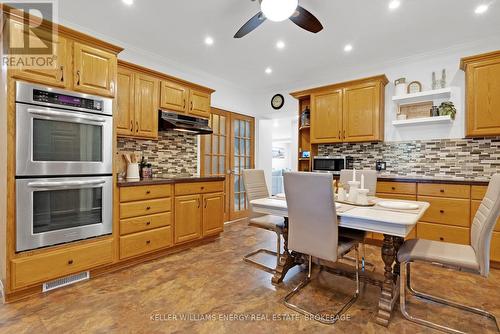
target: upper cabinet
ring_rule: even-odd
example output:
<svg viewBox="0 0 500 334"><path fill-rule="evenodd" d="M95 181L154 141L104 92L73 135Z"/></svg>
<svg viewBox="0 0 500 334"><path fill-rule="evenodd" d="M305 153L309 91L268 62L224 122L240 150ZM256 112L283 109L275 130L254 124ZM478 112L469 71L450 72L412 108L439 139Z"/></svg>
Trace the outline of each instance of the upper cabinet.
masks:
<svg viewBox="0 0 500 334"><path fill-rule="evenodd" d="M114 97L115 93L117 61L116 55L112 53L80 43L76 42L74 44L73 57L74 89L81 92L106 96Z"/></svg>
<svg viewBox="0 0 500 334"><path fill-rule="evenodd" d="M204 91L186 86L188 85L167 80L163 80L161 84L161 92L160 107L166 110L189 114L189 115L206 118L210 118L211 102L211 90Z"/></svg>
<svg viewBox="0 0 500 334"><path fill-rule="evenodd" d="M126 68L122 68L118 68L117 83L117 107L115 115L115 123L118 135L132 136L134 134L135 118L135 96L134 92L135 88L134 81L134 72Z"/></svg>
<svg viewBox="0 0 500 334"><path fill-rule="evenodd" d="M9 69L9 74L12 78L91 94L109 97L114 97L116 89L117 55L123 49L116 46L59 25L57 27L57 35L46 28L49 23L45 21L35 29L36 33L37 43L53 44L54 65L47 69L30 67ZM14 30L8 35L15 39L13 43L27 39L34 39L35 34L29 33L27 29L23 29L23 22L29 24L28 18L10 12L8 28Z"/></svg>
<svg viewBox="0 0 500 334"><path fill-rule="evenodd" d="M159 80L151 76L143 74L136 74L135 79L135 124L135 135L140 137L153 138L157 138L158 134L158 116L159 84Z"/></svg>
<svg viewBox="0 0 500 334"><path fill-rule="evenodd" d="M307 90L291 94L295 97L301 99L311 99L310 141L314 144L329 143L384 141L384 108L385 86L388 82L384 74L379 76Z"/></svg>
<svg viewBox="0 0 500 334"><path fill-rule="evenodd" d="M466 75L466 137L472 137L495 136L500 135L500 51L464 58L461 61L461 69L465 71Z"/></svg>

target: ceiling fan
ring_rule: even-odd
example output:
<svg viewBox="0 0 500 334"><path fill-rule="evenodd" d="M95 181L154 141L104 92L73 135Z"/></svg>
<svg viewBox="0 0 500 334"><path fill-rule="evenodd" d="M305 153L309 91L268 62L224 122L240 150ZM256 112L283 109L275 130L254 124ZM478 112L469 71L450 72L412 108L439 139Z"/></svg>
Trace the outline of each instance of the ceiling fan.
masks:
<svg viewBox="0 0 500 334"><path fill-rule="evenodd" d="M276 22L280 22L289 19L297 25L302 28L313 33L317 33L323 29L323 27L319 20L312 14L298 4L298 0L258 0L261 8L261 10L240 28L233 38L242 38L262 24L267 19Z"/></svg>

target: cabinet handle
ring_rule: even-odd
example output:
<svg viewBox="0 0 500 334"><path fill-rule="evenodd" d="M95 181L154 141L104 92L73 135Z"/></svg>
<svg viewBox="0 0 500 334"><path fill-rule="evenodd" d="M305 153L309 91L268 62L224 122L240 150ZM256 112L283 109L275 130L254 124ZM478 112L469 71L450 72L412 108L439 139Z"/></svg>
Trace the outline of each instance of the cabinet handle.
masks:
<svg viewBox="0 0 500 334"><path fill-rule="evenodd" d="M340 140L341 138L341 131L339 129L339 133L338 136Z"/></svg>
<svg viewBox="0 0 500 334"><path fill-rule="evenodd" d="M444 210L440 210L440 212L442 215L445 211Z"/></svg>
<svg viewBox="0 0 500 334"><path fill-rule="evenodd" d="M136 132L139 132L139 128L138 121L136 121Z"/></svg>
<svg viewBox="0 0 500 334"><path fill-rule="evenodd" d="M442 237L438 238L441 240L439 241L444 241L444 238Z"/></svg>
<svg viewBox="0 0 500 334"><path fill-rule="evenodd" d="M147 190L146 193L148 196L150 194L150 190Z"/></svg>
<svg viewBox="0 0 500 334"><path fill-rule="evenodd" d="M148 221L149 222L146 222L147 227L148 226L152 223Z"/></svg>
<svg viewBox="0 0 500 334"><path fill-rule="evenodd" d="M152 207L148 206L147 205L146 210L150 210L151 208Z"/></svg>
<svg viewBox="0 0 500 334"><path fill-rule="evenodd" d="M191 108L191 112L193 109L193 101L190 102Z"/></svg>
<svg viewBox="0 0 500 334"><path fill-rule="evenodd" d="M133 122L131 119L130 123L131 123L130 131L133 132Z"/></svg>
<svg viewBox="0 0 500 334"><path fill-rule="evenodd" d="M204 199L204 208L207 208L207 199Z"/></svg>
<svg viewBox="0 0 500 334"><path fill-rule="evenodd" d="M443 189L441 189L440 192L443 193L446 191Z"/></svg>
<svg viewBox="0 0 500 334"><path fill-rule="evenodd" d="M183 100L184 106L183 104L183 109L186 109L186 99Z"/></svg>
<svg viewBox="0 0 500 334"><path fill-rule="evenodd" d="M110 84L110 91L113 96L114 94L115 89L115 85L114 81L111 81Z"/></svg>
<svg viewBox="0 0 500 334"><path fill-rule="evenodd" d="M77 83L75 84L80 85L80 70L77 70L76 74L77 76Z"/></svg>
<svg viewBox="0 0 500 334"><path fill-rule="evenodd" d="M63 82L64 82L64 67L62 64L60 67L61 74L61 78L60 81Z"/></svg>
<svg viewBox="0 0 500 334"><path fill-rule="evenodd" d="M198 208L200 208L200 199L197 199L198 204Z"/></svg>
<svg viewBox="0 0 500 334"><path fill-rule="evenodd" d="M343 131L343 139L347 138L346 137L346 133L344 129Z"/></svg>
<svg viewBox="0 0 500 334"><path fill-rule="evenodd" d="M74 261L72 260L74 259L70 259L69 261L68 259L68 265L72 265Z"/></svg>
<svg viewBox="0 0 500 334"><path fill-rule="evenodd" d="M147 240L146 243L148 245L152 242L149 240Z"/></svg>
<svg viewBox="0 0 500 334"><path fill-rule="evenodd" d="M396 187L391 187L391 188L394 192L396 189Z"/></svg>
<svg viewBox="0 0 500 334"><path fill-rule="evenodd" d="M204 190L205 189L203 185L201 188L201 190Z"/></svg>

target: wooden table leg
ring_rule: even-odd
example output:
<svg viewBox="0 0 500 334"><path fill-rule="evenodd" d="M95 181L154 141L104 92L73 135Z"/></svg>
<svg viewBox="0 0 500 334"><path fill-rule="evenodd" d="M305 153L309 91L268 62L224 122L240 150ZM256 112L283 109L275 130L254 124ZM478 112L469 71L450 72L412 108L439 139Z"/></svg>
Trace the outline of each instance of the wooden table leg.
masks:
<svg viewBox="0 0 500 334"><path fill-rule="evenodd" d="M395 236L394 235L393 240L395 255L395 262L393 270L394 278L394 282L396 283L398 276L399 278L400 272L400 264L397 258L397 254L400 248L404 241L404 238Z"/></svg>
<svg viewBox="0 0 500 334"><path fill-rule="evenodd" d="M393 237L389 235L384 234L384 238L381 253L384 264L384 280L378 306L378 313L375 321L379 324L387 327L391 316L393 306L395 282L394 281L393 266L396 255L394 245Z"/></svg>
<svg viewBox="0 0 500 334"><path fill-rule="evenodd" d="M283 232L284 244L284 251L281 255L274 275L272 278L272 283L277 284L281 283L289 270L295 266L299 264L299 256L294 252L290 252L288 248L288 218L285 217Z"/></svg>

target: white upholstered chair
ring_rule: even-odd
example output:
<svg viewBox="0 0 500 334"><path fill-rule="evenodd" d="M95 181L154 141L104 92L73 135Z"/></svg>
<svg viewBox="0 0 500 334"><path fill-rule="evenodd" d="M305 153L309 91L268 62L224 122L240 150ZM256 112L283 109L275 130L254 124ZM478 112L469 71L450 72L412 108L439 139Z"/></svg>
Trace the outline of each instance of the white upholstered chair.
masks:
<svg viewBox="0 0 500 334"><path fill-rule="evenodd" d="M288 249L309 256L308 273L305 279L285 297L284 303L288 307L303 314L311 316L322 323L333 324L343 312L347 310L355 301L359 293L358 252L357 248L358 242L351 239L339 239L338 230L338 224L333 192L331 186L333 179L331 174L307 173L284 173L284 187L287 200L288 214ZM290 302L291 298L309 283L311 279L312 263L312 257L323 260L334 262L353 249L356 251L356 290L353 296L346 302L336 314L325 319L318 314L314 314Z"/></svg>
<svg viewBox="0 0 500 334"><path fill-rule="evenodd" d="M413 322L450 333L463 333L463 332L410 315L406 307L406 294L407 290L413 295L422 299L427 300L484 316L494 321L499 332L500 328L495 317L487 311L464 305L438 297L416 291L411 284L410 263L417 262L437 263L447 267L469 272L487 277L489 273L490 253L490 244L494 228L500 214L500 174L495 174L491 179L485 196L474 218L471 229L471 245L464 245L419 239L408 240L401 247L398 253L398 259L401 264L400 291L400 308L404 317Z"/></svg>
<svg viewBox="0 0 500 334"><path fill-rule="evenodd" d="M366 236L366 232L347 228L340 228L340 236L350 238L357 240L362 244L361 251L361 267L364 272L366 266L373 266L373 264L365 262L365 245L364 240ZM361 181L361 175L364 175L365 189L369 189L368 196L375 196L376 192L377 178L377 172L374 170L356 170L356 181ZM344 186L344 189L349 190L348 182L352 180L353 170L343 169L340 173L340 178L339 182ZM346 259L353 260L352 258L346 256Z"/></svg>
<svg viewBox="0 0 500 334"><path fill-rule="evenodd" d="M281 236L283 232L284 222L284 218L282 217L271 215L265 215L253 212L252 208L251 201L257 199L265 198L269 197L269 194L266 182L265 175L263 170L243 170L243 181L249 204L251 211L251 216L249 222L249 226L260 228L276 233L277 240L276 247L276 251L272 251L267 249L258 249L244 256L244 261L251 263L268 272L274 273L275 269L262 264L252 259L253 256L259 253L265 253L276 256L276 266L279 262L281 245Z"/></svg>

